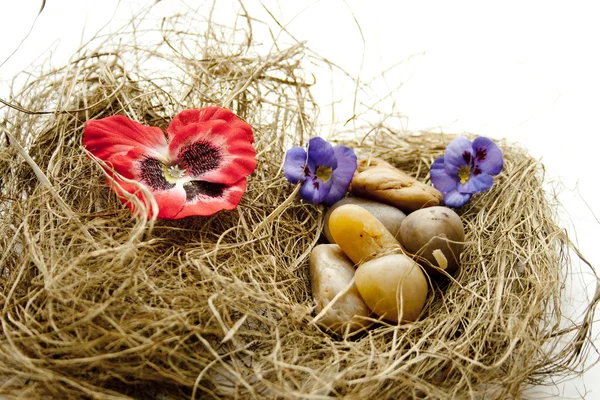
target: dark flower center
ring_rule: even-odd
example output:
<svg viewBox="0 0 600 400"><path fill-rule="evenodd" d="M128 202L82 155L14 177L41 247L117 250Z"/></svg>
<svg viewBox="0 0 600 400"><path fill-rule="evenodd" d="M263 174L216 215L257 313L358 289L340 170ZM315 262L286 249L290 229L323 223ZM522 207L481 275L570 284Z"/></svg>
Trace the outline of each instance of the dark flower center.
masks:
<svg viewBox="0 0 600 400"><path fill-rule="evenodd" d="M308 167L308 165L305 165L303 169L304 174L306 177L310 177L311 175L311 173Z"/></svg>
<svg viewBox="0 0 600 400"><path fill-rule="evenodd" d="M204 141L197 142L191 143L182 148L178 155L180 166L193 176L199 176L207 172L218 168L222 159L222 156L218 148L215 148L211 143Z"/></svg>
<svg viewBox="0 0 600 400"><path fill-rule="evenodd" d="M472 160L471 157L471 153L467 151L464 151L462 155L463 159L467 165L470 165Z"/></svg>
<svg viewBox="0 0 600 400"><path fill-rule="evenodd" d="M479 148L477 148L476 151L475 157L477 161L483 161L486 159L487 155L487 149Z"/></svg>
<svg viewBox="0 0 600 400"><path fill-rule="evenodd" d="M140 161L140 177L142 182L156 191L164 191L169 190L175 187L175 184L167 181L164 175L163 168L163 163L157 159L148 157Z"/></svg>
<svg viewBox="0 0 600 400"><path fill-rule="evenodd" d="M218 183L214 183L202 181L191 181L184 184L183 187L186 193L186 201L190 202L202 196L214 197L221 197L227 185Z"/></svg>
<svg viewBox="0 0 600 400"><path fill-rule="evenodd" d="M174 188L175 184L168 181L165 177L165 169L163 163L158 159L147 157L141 161L139 166L140 170L140 180L155 191L167 191ZM183 187L186 193L186 201L190 202L202 196L214 197L221 197L228 185L196 180L185 183Z"/></svg>

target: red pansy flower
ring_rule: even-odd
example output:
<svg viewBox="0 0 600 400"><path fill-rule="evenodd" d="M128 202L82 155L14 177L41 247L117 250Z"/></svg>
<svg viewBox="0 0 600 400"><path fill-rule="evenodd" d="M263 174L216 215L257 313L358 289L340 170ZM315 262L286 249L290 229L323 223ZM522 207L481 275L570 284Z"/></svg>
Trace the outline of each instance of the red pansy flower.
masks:
<svg viewBox="0 0 600 400"><path fill-rule="evenodd" d="M145 126L120 115L89 121L86 125L82 142L90 153L102 160L118 174L106 169L107 173L114 178L120 187L110 184L112 188L129 208L135 212L135 207L122 192L137 196L148 209L150 205L138 186L120 178L135 180L148 188L158 204L158 218L177 219L195 215L207 216L224 209L230 210L236 207L246 189L246 176L252 173L256 166L256 152L252 145L253 135L251 126L240 119L230 110L218 107L186 110L177 115L171 122L164 134L160 128Z"/></svg>

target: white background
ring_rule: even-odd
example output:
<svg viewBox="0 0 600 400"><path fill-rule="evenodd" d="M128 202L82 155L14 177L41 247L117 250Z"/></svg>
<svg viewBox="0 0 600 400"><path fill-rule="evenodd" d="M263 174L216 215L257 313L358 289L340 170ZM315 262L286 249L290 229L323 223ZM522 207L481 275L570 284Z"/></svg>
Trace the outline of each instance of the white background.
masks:
<svg viewBox="0 0 600 400"><path fill-rule="evenodd" d="M264 0L264 4L298 40L306 41L309 48L366 81L376 77L368 91L359 93L359 99L368 103L381 100L376 106L384 112L403 113L402 127L410 131L434 130L452 133L472 132L479 135L519 142L547 167L547 190L556 191L561 204L561 222L583 253L596 267L600 266L600 209L598 181L600 93L600 11L593 1L503 1L499 2L471 1L406 1L314 0L276 1ZM42 0L0 0L0 65L0 78L6 81L46 51L42 59L52 54L53 65L62 65L80 44L112 20L118 26L146 1L48 0L45 9L35 21ZM533 388L527 394L533 398L600 399L600 366L595 366L582 377L550 387ZM576 262L573 279L567 290L564 309L576 319L581 317L581 307L593 292L593 276ZM336 119L344 120L352 116L353 87L335 87L336 93L350 100L337 106ZM317 83L313 92L319 104L331 102L331 83L316 71ZM243 2L251 14L275 26L258 1L248 0ZM163 0L158 6L164 13L177 9L175 1ZM596 322L594 334L596 346L600 346L600 323ZM0 85L0 97L5 98L7 85ZM322 114L325 123L330 115L325 109ZM589 362L599 358L593 350Z"/></svg>

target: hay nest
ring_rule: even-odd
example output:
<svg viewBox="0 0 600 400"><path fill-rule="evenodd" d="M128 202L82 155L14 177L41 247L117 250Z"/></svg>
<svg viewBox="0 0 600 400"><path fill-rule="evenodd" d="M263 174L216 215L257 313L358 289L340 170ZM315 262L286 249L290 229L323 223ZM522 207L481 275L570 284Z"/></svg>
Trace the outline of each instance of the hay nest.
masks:
<svg viewBox="0 0 600 400"><path fill-rule="evenodd" d="M199 20L197 15L164 19L159 28L140 32L137 19L117 34L98 36L66 65L30 80L3 111L0 144L0 287L1 293L0 394L28 399L47 398L312 398L341 397L356 398L502 398L521 395L524 383L538 383L548 376L567 374L580 366L589 344L587 336L598 295L582 323L565 326L560 309L562 288L569 268L568 239L554 221L554 210L542 188L543 166L518 147L502 143L507 163L492 191L478 196L460 212L468 233L462 272L445 287L434 286L423 316L418 322L396 326L381 324L359 337L334 337L313 323L314 314L306 257L321 239L323 208L299 202L280 170L285 149L318 134L314 126L318 109L311 98L305 69L307 50L299 44L259 55L252 40L250 18L242 18L247 28L230 28ZM101 167L86 156L80 141L85 121L117 114L164 128L179 110L218 104L232 109L254 127L259 163L239 208L207 218L190 218L178 221L144 221L133 216L107 188ZM452 136L435 134L400 135L383 122L354 134L346 141L360 153L379 156L425 181L432 160L440 155Z"/></svg>

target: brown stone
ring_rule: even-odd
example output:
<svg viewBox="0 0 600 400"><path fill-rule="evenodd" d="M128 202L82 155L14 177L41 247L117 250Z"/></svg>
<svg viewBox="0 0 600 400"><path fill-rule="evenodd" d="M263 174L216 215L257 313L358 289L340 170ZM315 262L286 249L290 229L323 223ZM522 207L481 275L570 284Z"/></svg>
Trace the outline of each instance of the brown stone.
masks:
<svg viewBox="0 0 600 400"><path fill-rule="evenodd" d="M406 212L410 212L427 207L437 206L441 203L442 195L438 190L431 186L418 181L406 173L396 168L383 160L376 158L370 159L362 159L358 161L358 166L352 181L350 189L354 195L379 201L396 207Z"/></svg>
<svg viewBox="0 0 600 400"><path fill-rule="evenodd" d="M400 231L400 241L407 251L415 255L432 279L446 276L430 265L439 268L452 275L460 268L460 256L463 250L465 237L464 227L459 215L451 209L439 206L416 211L403 220Z"/></svg>

